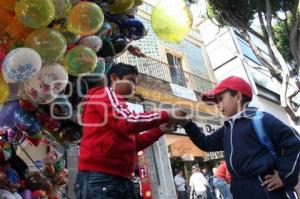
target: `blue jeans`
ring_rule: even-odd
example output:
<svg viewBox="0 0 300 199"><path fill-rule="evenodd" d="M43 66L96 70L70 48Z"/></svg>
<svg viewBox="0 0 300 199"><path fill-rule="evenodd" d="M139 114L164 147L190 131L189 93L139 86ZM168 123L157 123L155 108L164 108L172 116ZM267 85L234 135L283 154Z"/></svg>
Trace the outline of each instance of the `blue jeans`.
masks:
<svg viewBox="0 0 300 199"><path fill-rule="evenodd" d="M221 194L224 199L231 199L233 198L228 186L228 184L224 180L217 177L214 177L213 180L213 185L219 190Z"/></svg>
<svg viewBox="0 0 300 199"><path fill-rule="evenodd" d="M129 179L117 176L96 172L84 171L80 171L77 175L74 191L75 191L76 199L135 199L134 185Z"/></svg>

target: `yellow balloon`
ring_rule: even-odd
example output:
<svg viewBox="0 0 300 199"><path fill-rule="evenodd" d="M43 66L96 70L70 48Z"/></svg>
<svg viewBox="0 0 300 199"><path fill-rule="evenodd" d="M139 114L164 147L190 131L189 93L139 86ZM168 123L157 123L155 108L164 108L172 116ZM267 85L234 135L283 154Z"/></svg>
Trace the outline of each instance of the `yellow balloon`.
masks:
<svg viewBox="0 0 300 199"><path fill-rule="evenodd" d="M9 91L9 87L3 80L2 78L0 81L0 104L1 104L5 103L8 98L10 93Z"/></svg>
<svg viewBox="0 0 300 199"><path fill-rule="evenodd" d="M152 12L151 19L151 24L154 31L159 38L166 41L173 42L178 42L182 40L187 34L191 28L193 21L191 11L183 0L161 0L154 8Z"/></svg>
<svg viewBox="0 0 300 199"><path fill-rule="evenodd" d="M52 1L53 0L21 0L16 3L15 8L15 12L19 20L25 25L32 28L39 29L37 28L42 28L47 26L53 21L55 13L55 7Z"/></svg>
<svg viewBox="0 0 300 199"><path fill-rule="evenodd" d="M135 2L134 0L115 0L117 1L112 1L112 3L108 3L108 9L109 13L113 14L122 13L126 12L128 10L133 7L133 6Z"/></svg>
<svg viewBox="0 0 300 199"><path fill-rule="evenodd" d="M101 8L96 4L91 2L81 2L72 8L69 14L67 21L67 30L72 33L79 35L90 35L96 33L101 27L103 23L104 19L104 15Z"/></svg>

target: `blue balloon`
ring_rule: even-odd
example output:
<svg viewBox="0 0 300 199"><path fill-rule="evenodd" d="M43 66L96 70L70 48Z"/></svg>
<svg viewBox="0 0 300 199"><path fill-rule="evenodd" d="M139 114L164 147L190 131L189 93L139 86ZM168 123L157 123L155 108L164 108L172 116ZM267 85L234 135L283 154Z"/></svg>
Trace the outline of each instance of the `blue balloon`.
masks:
<svg viewBox="0 0 300 199"><path fill-rule="evenodd" d="M16 126L19 130L24 131L30 136L32 136L39 132L41 129L41 125L40 121L36 119L34 115L29 112L28 112L24 110L20 109L14 112L14 121Z"/></svg>
<svg viewBox="0 0 300 199"><path fill-rule="evenodd" d="M3 107L0 112L0 127L9 126L9 127L13 127L14 125L14 113L15 111L20 109L20 104L18 100L14 100L16 101L10 101L3 105Z"/></svg>
<svg viewBox="0 0 300 199"><path fill-rule="evenodd" d="M142 22L136 19L129 19L125 21L123 21L120 25L120 29L124 36L129 39L133 40L137 40L142 38L147 35L147 31L146 31L144 26Z"/></svg>

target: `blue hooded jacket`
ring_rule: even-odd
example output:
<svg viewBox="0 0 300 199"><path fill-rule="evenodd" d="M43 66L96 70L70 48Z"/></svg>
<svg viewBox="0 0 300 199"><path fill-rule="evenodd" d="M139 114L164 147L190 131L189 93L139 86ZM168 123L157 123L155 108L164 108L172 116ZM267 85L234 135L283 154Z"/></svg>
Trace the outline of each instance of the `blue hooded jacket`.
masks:
<svg viewBox="0 0 300 199"><path fill-rule="evenodd" d="M300 135L293 129L285 124L269 113L265 113L262 119L262 123L266 132L270 139L279 157L276 162L268 149L259 141L252 122L252 118L255 114L256 109L248 109L244 111L234 119L226 120L223 126L210 135L205 135L195 123L190 122L184 127L187 134L196 146L203 150L208 152L215 151L220 151L224 150L226 163L232 176L250 176L263 175L271 173L274 169L278 170L280 176L285 186L293 187L297 184L300 167Z"/></svg>

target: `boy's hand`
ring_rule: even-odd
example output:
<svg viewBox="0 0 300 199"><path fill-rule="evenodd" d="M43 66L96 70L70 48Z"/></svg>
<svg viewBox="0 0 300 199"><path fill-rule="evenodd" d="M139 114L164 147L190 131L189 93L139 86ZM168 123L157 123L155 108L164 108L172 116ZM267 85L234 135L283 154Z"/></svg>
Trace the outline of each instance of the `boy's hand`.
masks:
<svg viewBox="0 0 300 199"><path fill-rule="evenodd" d="M187 115L186 111L185 111L181 108L172 108L174 109L167 110L169 117L170 121L174 122L182 120L185 120L186 115Z"/></svg>
<svg viewBox="0 0 300 199"><path fill-rule="evenodd" d="M159 127L162 133L163 131L164 135L166 133L170 133L177 130L177 125L173 123L165 123L159 126Z"/></svg>
<svg viewBox="0 0 300 199"><path fill-rule="evenodd" d="M265 176L264 181L262 184L262 186L264 186L268 191L272 191L279 188L283 187L284 185L279 175L277 170L275 170L274 174L270 174Z"/></svg>

